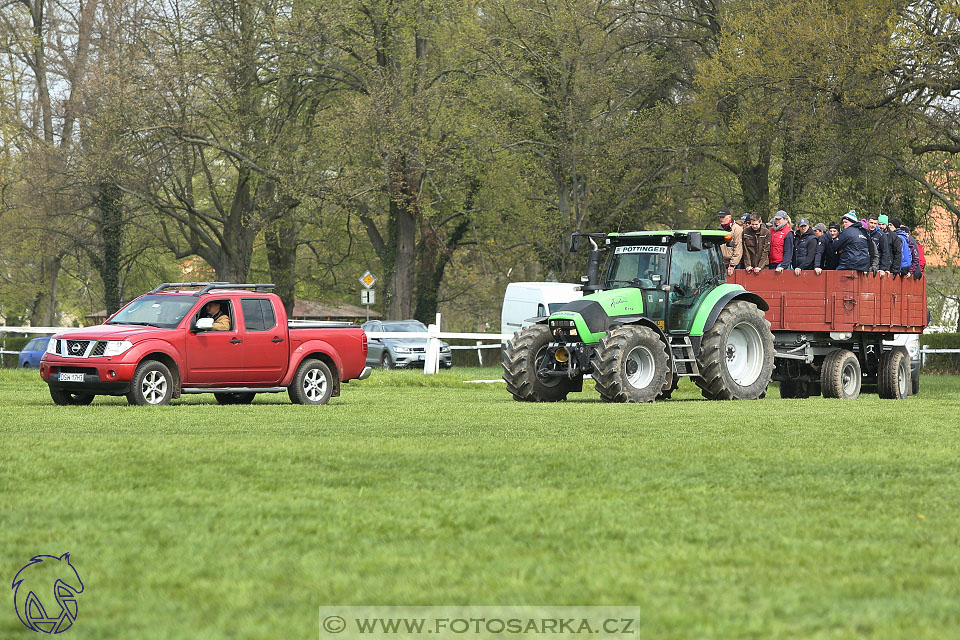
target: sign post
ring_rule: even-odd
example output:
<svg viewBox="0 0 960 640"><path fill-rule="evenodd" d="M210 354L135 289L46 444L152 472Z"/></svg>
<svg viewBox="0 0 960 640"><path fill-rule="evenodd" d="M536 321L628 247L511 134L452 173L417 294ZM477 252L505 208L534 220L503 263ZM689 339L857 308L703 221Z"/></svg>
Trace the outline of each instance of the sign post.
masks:
<svg viewBox="0 0 960 640"><path fill-rule="evenodd" d="M375 303L375 291L371 288L378 279L368 270L358 279L364 288L361 292L361 305L366 306L366 320L369 321L370 304L371 305Z"/></svg>

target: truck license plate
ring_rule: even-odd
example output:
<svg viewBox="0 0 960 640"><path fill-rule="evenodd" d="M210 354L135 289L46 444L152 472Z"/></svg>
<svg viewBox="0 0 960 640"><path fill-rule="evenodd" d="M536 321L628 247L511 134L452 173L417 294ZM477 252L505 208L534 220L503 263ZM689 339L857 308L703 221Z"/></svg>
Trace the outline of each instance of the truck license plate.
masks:
<svg viewBox="0 0 960 640"><path fill-rule="evenodd" d="M62 373L62 371L59 375L59 382L84 382L84 373Z"/></svg>

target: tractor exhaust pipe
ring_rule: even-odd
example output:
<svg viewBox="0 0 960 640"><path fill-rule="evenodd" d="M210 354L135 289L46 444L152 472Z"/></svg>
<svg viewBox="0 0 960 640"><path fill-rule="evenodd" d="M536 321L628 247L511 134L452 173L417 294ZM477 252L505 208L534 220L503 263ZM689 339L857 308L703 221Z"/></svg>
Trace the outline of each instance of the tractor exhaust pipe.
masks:
<svg viewBox="0 0 960 640"><path fill-rule="evenodd" d="M586 275L580 279L584 283L582 289L585 295L602 289L600 281L600 267L602 259L602 253L594 239L591 235L575 233L571 237L570 251L574 252L578 250L580 237L586 237L589 241L592 248L589 254L588 258Z"/></svg>

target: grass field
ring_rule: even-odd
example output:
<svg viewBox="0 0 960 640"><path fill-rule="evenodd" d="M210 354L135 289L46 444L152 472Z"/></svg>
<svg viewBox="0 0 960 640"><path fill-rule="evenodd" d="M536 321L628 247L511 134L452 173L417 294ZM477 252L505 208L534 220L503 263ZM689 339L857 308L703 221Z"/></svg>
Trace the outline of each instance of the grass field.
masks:
<svg viewBox="0 0 960 640"><path fill-rule="evenodd" d="M210 396L190 396L170 407L129 408L123 399L99 398L90 407L55 407L36 373L0 370L0 576L9 581L31 555L69 552L86 586L70 638L317 638L317 606L334 604L612 604L637 606L647 613L636 638L947 638L960 634L960 377L924 377L920 396L897 402L865 396L856 401L809 399L730 403L702 402L694 387L684 382L673 401L641 406L605 405L591 389L557 405L515 403L501 385L463 384L462 379L499 377L498 370L456 369L432 378L417 372L386 372L348 385L328 407L292 406L284 395L262 396L251 406L219 407ZM0 608L0 638L30 637L14 614L12 591Z"/></svg>

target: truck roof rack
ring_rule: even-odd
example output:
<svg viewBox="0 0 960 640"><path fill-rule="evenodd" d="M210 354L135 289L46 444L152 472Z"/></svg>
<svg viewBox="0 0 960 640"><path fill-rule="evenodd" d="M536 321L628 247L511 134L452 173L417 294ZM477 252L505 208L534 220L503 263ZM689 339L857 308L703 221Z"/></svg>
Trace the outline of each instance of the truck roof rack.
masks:
<svg viewBox="0 0 960 640"><path fill-rule="evenodd" d="M148 295L169 289L183 289L188 288L199 287L201 288L192 295L199 297L213 290L222 289L251 289L262 292L275 287L275 284L265 283L232 283L219 281L215 282L193 282L163 283L148 292Z"/></svg>

